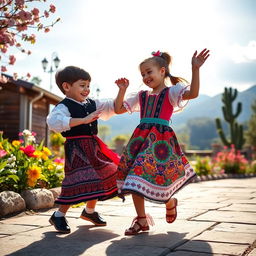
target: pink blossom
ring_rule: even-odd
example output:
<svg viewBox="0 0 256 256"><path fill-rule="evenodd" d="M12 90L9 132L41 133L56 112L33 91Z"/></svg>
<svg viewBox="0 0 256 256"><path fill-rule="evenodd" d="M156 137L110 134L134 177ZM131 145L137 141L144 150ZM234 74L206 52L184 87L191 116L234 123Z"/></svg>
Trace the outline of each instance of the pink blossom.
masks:
<svg viewBox="0 0 256 256"><path fill-rule="evenodd" d="M31 136L35 136L34 137L38 134L35 132L30 133L33 135Z"/></svg>
<svg viewBox="0 0 256 256"><path fill-rule="evenodd" d="M49 16L49 12L45 11L44 10L44 14L47 19Z"/></svg>
<svg viewBox="0 0 256 256"><path fill-rule="evenodd" d="M15 0L16 5L19 6L23 6L24 4L24 0Z"/></svg>
<svg viewBox="0 0 256 256"><path fill-rule="evenodd" d="M8 69L4 66L1 66L1 72L6 72L7 70Z"/></svg>
<svg viewBox="0 0 256 256"><path fill-rule="evenodd" d="M31 11L34 16L38 16L40 11L39 10L38 8L35 8Z"/></svg>
<svg viewBox="0 0 256 256"><path fill-rule="evenodd" d="M4 150L0 150L0 158L5 157L3 156L7 155L7 152Z"/></svg>
<svg viewBox="0 0 256 256"><path fill-rule="evenodd" d="M22 10L17 14L22 21L26 21L31 19L32 17L31 13L23 10Z"/></svg>
<svg viewBox="0 0 256 256"><path fill-rule="evenodd" d="M28 157L37 157L34 155L35 149L32 145L29 145L25 147L20 147L20 150L24 152Z"/></svg>
<svg viewBox="0 0 256 256"><path fill-rule="evenodd" d="M46 33L50 31L50 29L49 28L45 28L44 32Z"/></svg>
<svg viewBox="0 0 256 256"><path fill-rule="evenodd" d="M14 65L14 64L16 60L15 56L14 55L10 55L9 58L9 63L10 65Z"/></svg>
<svg viewBox="0 0 256 256"><path fill-rule="evenodd" d="M55 6L51 4L50 6L50 10L49 11L53 13L56 11L56 7Z"/></svg>
<svg viewBox="0 0 256 256"><path fill-rule="evenodd" d="M58 163L59 164L64 164L64 158L59 158L59 157L55 159L54 162Z"/></svg>
<svg viewBox="0 0 256 256"><path fill-rule="evenodd" d="M26 76L29 78L31 77L31 74L29 73L28 72Z"/></svg>

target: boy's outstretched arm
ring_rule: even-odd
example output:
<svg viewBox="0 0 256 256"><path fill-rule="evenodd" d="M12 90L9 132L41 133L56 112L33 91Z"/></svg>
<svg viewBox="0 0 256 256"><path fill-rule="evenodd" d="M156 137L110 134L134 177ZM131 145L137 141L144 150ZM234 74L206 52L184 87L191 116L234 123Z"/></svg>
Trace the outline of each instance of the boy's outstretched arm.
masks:
<svg viewBox="0 0 256 256"><path fill-rule="evenodd" d="M91 123L92 122L98 119L101 112L100 110L97 110L91 113L87 116L83 118L71 118L70 120L70 124L69 122L70 127L78 126L78 125Z"/></svg>
<svg viewBox="0 0 256 256"><path fill-rule="evenodd" d="M116 114L121 114L127 112L126 108L123 106L123 102L126 90L129 85L129 80L125 78L121 78L115 81L115 82L119 88L119 91L115 100L114 105L114 109Z"/></svg>
<svg viewBox="0 0 256 256"><path fill-rule="evenodd" d="M202 51L197 55L197 51L196 50L192 58L192 77L191 81L190 90L185 91L182 98L185 100L193 99L197 97L198 97L200 84L200 68L204 63L209 56L209 50L205 49Z"/></svg>

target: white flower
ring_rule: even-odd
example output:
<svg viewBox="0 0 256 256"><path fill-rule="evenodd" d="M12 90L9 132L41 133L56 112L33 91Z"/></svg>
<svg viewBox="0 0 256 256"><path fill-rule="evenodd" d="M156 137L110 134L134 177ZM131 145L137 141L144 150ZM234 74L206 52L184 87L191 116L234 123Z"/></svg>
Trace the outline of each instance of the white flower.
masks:
<svg viewBox="0 0 256 256"><path fill-rule="evenodd" d="M25 129L24 131L23 129L23 135L26 136L32 136L32 134L29 130Z"/></svg>

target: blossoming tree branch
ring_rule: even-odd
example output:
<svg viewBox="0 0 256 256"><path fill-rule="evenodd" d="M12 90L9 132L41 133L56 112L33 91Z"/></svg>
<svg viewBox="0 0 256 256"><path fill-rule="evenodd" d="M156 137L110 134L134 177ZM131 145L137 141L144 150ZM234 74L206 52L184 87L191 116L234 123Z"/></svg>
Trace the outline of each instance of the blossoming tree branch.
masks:
<svg viewBox="0 0 256 256"><path fill-rule="evenodd" d="M41 11L37 8L34 7L36 2L45 2L48 0L0 0L0 61L1 65L0 82L7 82L7 78L1 73L8 71L7 70L8 65L14 65L16 60L15 55L10 53L10 49L16 48L15 50L21 51L22 53L30 55L31 51L24 48L24 42L34 44L36 41L36 35L32 32L49 32L51 27L52 27L61 19L58 18L50 23L45 25L45 19L48 19L52 13L54 13L56 9L54 5L50 4L47 8L43 8L43 11ZM17 73L14 73L12 78L17 79ZM29 72L26 77L30 77Z"/></svg>

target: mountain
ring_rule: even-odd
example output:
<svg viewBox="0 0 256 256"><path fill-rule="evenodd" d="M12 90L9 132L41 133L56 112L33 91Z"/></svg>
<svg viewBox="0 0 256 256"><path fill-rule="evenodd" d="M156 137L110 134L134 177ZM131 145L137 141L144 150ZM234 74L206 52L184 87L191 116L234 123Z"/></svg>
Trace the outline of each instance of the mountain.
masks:
<svg viewBox="0 0 256 256"><path fill-rule="evenodd" d="M222 94L217 95L212 97L205 95L201 95L197 98L188 102L188 104L182 112L179 112L173 115L171 121L171 125L176 132L181 126L186 126L188 120L203 117L214 119L217 117L223 119L222 108L223 104L221 100ZM139 113L135 113L131 114L125 113L126 114L117 115L106 121L99 120L99 125L107 125L111 127L111 137L121 134L131 134L132 132L139 123L140 118ZM251 106L253 102L256 98L256 84L250 88L242 92L238 92L238 96L233 105L234 111L236 110L237 102L242 102L242 113L239 115L238 120L240 122L244 122L250 119L251 113Z"/></svg>

